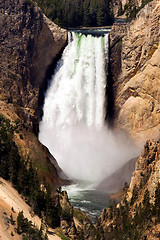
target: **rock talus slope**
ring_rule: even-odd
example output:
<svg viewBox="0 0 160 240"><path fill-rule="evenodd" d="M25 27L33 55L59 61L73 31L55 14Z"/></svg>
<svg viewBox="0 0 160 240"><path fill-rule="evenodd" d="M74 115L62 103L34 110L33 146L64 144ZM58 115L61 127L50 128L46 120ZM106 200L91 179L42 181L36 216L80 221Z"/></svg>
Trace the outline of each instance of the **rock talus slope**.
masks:
<svg viewBox="0 0 160 240"><path fill-rule="evenodd" d="M16 226L16 224L12 225L9 220L10 218L11 213L15 222L16 220L19 212L23 211L24 217L25 217L30 221L39 229L40 229L42 220L36 215L33 214L29 205L27 205L18 192L14 189L10 183L5 180L1 178L0 179L0 239L7 240L13 239L14 240L18 240L22 239L22 236L17 234L15 230ZM54 230L50 228L49 227L49 232L55 234L49 235L48 233L48 239L51 240L60 240L61 238L56 235ZM15 234L11 237L11 232ZM11 209L15 209L12 212Z"/></svg>

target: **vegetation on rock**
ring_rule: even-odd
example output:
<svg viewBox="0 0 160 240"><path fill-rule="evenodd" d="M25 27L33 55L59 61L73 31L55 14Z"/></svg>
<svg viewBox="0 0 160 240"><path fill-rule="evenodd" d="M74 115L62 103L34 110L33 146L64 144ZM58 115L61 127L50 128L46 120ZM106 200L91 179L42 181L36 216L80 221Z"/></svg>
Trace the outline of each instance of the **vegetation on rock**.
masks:
<svg viewBox="0 0 160 240"><path fill-rule="evenodd" d="M124 7L124 11L122 11L123 14L125 11L126 16L128 20L133 20L131 19L136 18L136 14L148 3L152 1L153 0L142 0L141 6L139 7L140 6L136 6L135 2L134 4L132 0L131 0L127 1L127 2Z"/></svg>
<svg viewBox="0 0 160 240"><path fill-rule="evenodd" d="M160 158L160 145L159 141L154 143L147 141L141 156L137 162L136 165L137 168L134 173L129 187L127 189L125 185L122 201L118 205L116 204L111 205L109 208L103 210L103 212L97 223L97 233L98 239L103 239L107 240L114 239L116 240L121 239L147 239L147 232L149 229L150 233L153 227L160 223L160 180L157 174ZM156 240L160 236L158 232L154 230L154 236ZM151 186L151 178L154 183L155 189ZM153 192L152 195L149 190L151 188ZM140 179L142 180L143 184L142 186ZM132 186L133 182L136 185Z"/></svg>
<svg viewBox="0 0 160 240"><path fill-rule="evenodd" d="M9 120L0 115L0 157L1 155L0 162L0 177L10 181L13 185L18 191L20 193L25 197L27 202L33 209L36 214L41 217L44 216L45 220L48 225L52 227L56 227L60 225L60 221L61 209L59 201L59 197L53 197L49 186L45 185L45 183L42 184L38 176L36 168L33 165L31 160L25 161L19 154L17 146L16 146L13 138L15 129L16 130L17 126L9 121Z"/></svg>
<svg viewBox="0 0 160 240"><path fill-rule="evenodd" d="M48 238L46 234L44 235L42 230L42 226L39 231L35 226L34 227L31 221L28 221L28 219L24 217L23 212L24 211L20 212L19 213L17 217L17 233L21 235L22 235L23 239L24 240L28 240L32 239L37 240L47 240Z"/></svg>

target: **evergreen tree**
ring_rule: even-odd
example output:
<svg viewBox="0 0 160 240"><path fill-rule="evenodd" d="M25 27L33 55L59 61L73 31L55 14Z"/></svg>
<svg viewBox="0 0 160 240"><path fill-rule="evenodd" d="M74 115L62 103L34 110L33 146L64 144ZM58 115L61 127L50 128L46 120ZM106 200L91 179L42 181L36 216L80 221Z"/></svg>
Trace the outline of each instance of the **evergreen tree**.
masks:
<svg viewBox="0 0 160 240"><path fill-rule="evenodd" d="M111 13L110 14L109 4L111 0L64 0L66 1L60 0L48 0L44 1L40 0L35 0L42 9L44 13L56 23L64 27L69 27L90 26L95 26L110 25L113 21L113 17Z"/></svg>
<svg viewBox="0 0 160 240"><path fill-rule="evenodd" d="M156 222L160 222L160 183L158 183L155 193L155 202L153 208L153 214L156 218Z"/></svg>
<svg viewBox="0 0 160 240"><path fill-rule="evenodd" d="M26 197L27 203L34 208L34 212L40 216L45 215L48 225L54 227L60 225L60 220L61 210L59 201L56 203L55 199L53 198L49 187L45 187L45 182L44 185L45 192L41 187L41 183L38 177L36 169L33 165L31 160L25 161L20 157L17 146L16 146L13 138L16 127L14 129L11 122L0 115L0 177L1 177L12 182L12 183L19 193ZM17 220L18 224L17 232L22 233L24 229L28 227L30 223L29 224L23 215L23 212L19 213ZM11 223L13 223L12 214L11 216ZM33 230L29 227L30 231Z"/></svg>
<svg viewBox="0 0 160 240"><path fill-rule="evenodd" d="M134 185L132 193L132 196L130 204L132 206L137 198L138 198L138 189L136 185Z"/></svg>
<svg viewBox="0 0 160 240"><path fill-rule="evenodd" d="M14 224L14 222L12 212L10 216L10 221L13 226Z"/></svg>
<svg viewBox="0 0 160 240"><path fill-rule="evenodd" d="M145 192L143 202L143 206L141 214L142 214L144 218L144 222L147 222L151 220L151 209L150 198L148 188Z"/></svg>

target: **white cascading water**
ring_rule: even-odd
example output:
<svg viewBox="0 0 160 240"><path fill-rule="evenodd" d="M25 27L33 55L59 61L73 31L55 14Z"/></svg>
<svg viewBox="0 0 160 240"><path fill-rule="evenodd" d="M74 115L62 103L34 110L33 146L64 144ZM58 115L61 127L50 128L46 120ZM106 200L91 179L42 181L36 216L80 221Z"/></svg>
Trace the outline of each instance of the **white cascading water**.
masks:
<svg viewBox="0 0 160 240"><path fill-rule="evenodd" d="M108 33L100 37L95 37L90 35L86 35L73 32L69 32L68 37L68 44L64 51L61 59L57 65L56 71L53 77L49 88L46 94L43 111L44 111L43 119L40 123L40 129L39 138L42 143L47 146L51 153L56 159L59 165L62 169L70 178L74 179L98 182L115 171L128 160L135 156L136 152L134 147L129 143L120 135L113 134L107 127L105 123L105 119L106 105L105 101L106 77L106 67L108 47Z"/></svg>

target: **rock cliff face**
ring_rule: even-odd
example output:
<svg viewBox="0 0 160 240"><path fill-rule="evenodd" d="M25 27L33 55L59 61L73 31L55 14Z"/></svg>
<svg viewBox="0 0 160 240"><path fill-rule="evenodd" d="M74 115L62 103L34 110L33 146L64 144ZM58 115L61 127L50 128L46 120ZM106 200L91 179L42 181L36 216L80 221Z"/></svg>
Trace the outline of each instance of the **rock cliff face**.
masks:
<svg viewBox="0 0 160 240"><path fill-rule="evenodd" d="M53 60L65 46L67 37L65 30L61 29L53 23L52 23L44 16L39 8L29 0L20 0L10 1L2 0L0 3L0 53L0 80L1 78L0 87L0 99L21 107L23 117L29 123L36 122L36 117L38 106L38 102L39 90L43 83L49 65L52 64Z"/></svg>
<svg viewBox="0 0 160 240"><path fill-rule="evenodd" d="M154 202L155 192L157 186L160 181L160 141L155 142L151 141L147 141L141 154L141 155L135 165L135 170L133 173L128 192L128 200L130 200L133 194L133 191L135 184L138 188L140 185L140 188L144 190L143 188L148 189L150 194L151 202Z"/></svg>
<svg viewBox="0 0 160 240"><path fill-rule="evenodd" d="M120 203L116 205L106 209L104 209L99 219L99 223L97 225L97 229L101 229L102 234L100 240L103 234L105 237L104 239L122 239L121 236L125 239L153 239L158 240L160 236L160 230L159 217L160 205L159 198L160 188L159 190L160 182L160 141L147 141L141 154L135 165L135 170L132 177L129 187L124 189L123 197Z"/></svg>
<svg viewBox="0 0 160 240"><path fill-rule="evenodd" d="M115 103L116 108L115 111L115 126L123 129L129 133L132 137L137 139L142 142L148 139L159 137L160 121L160 44L160 1L154 0L145 6L138 14L136 19L125 25L114 25L110 34L111 58L112 73L114 85ZM119 60L116 56L117 50L119 54Z"/></svg>
<svg viewBox="0 0 160 240"><path fill-rule="evenodd" d="M16 0L12 1L2 0L0 2L0 113L10 120L12 122L16 121L19 127L19 133L15 134L15 138L14 140L21 156L26 162L29 158L33 162L39 171L39 175L49 184L54 188L58 185L61 185L63 181L58 177L57 172L61 172L61 170L53 166L50 161L55 163L55 159L52 157L47 149L39 143L37 138L33 133L33 129L37 131L38 124L37 113L40 96L40 91L45 84L45 78L49 68L65 46L67 39L66 31L61 29L44 16L36 4L34 4L29 0Z"/></svg>
<svg viewBox="0 0 160 240"><path fill-rule="evenodd" d="M122 16L123 13L123 17L126 17L126 11L125 7L127 6L129 11L135 7L137 8L141 7L143 1L141 0L131 0L133 1L127 0L112 0L110 3L110 10L112 13L114 17L115 18L119 17L120 14Z"/></svg>
<svg viewBox="0 0 160 240"><path fill-rule="evenodd" d="M82 212L78 209L73 208L70 203L66 192L64 191L62 191L59 195L60 202L62 214L61 215L61 222L60 227L61 225L61 230L64 235L67 239L78 240L76 239L91 240L96 238L94 238L95 234L94 231L95 231L94 227L90 219Z"/></svg>
<svg viewBox="0 0 160 240"><path fill-rule="evenodd" d="M15 143L18 148L19 153L23 160L26 161L31 160L36 169L37 169L40 179L50 185L52 190L55 190L55 188L63 184L70 184L67 180L63 174L62 170L58 167L56 161L53 156L49 153L48 149L41 144L38 140L36 135L31 131L29 129L26 122L22 119L16 114L16 108L14 108L13 104L8 104L4 101L0 101L0 117L2 114L5 118L10 120L13 126L17 125L17 129L14 133L14 139L13 139ZM66 180L63 180L59 178L61 177L66 179Z"/></svg>

